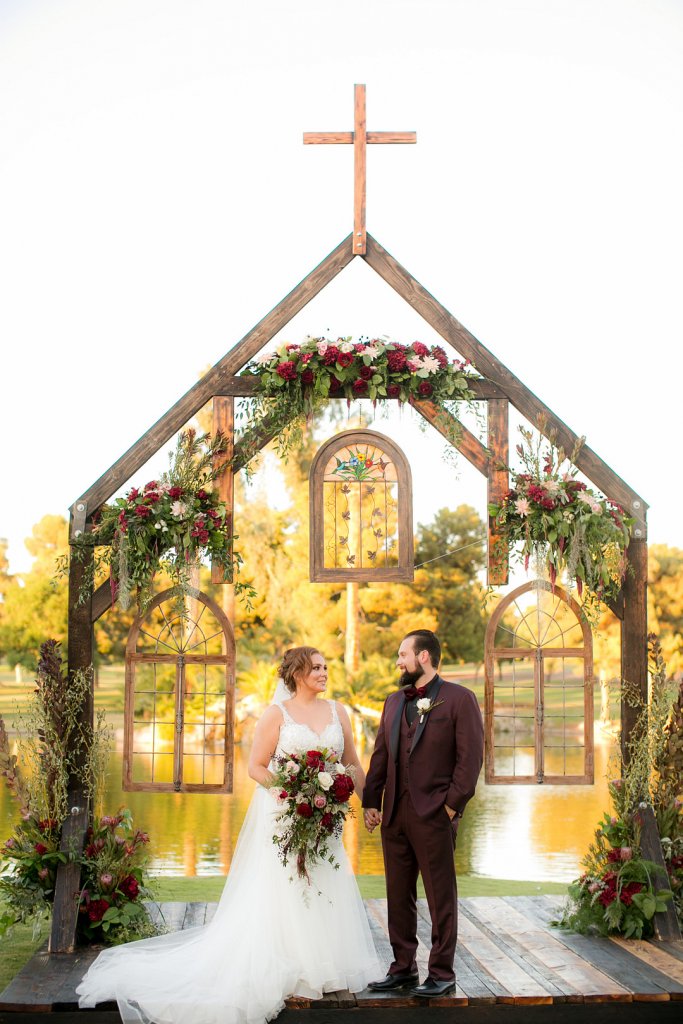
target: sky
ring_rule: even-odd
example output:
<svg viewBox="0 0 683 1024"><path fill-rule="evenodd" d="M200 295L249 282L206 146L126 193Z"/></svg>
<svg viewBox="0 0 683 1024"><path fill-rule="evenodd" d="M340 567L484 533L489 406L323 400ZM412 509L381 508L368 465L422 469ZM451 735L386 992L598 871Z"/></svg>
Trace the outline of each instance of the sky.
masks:
<svg viewBox="0 0 683 1024"><path fill-rule="evenodd" d="M0 537L8 538L11 571L27 571L31 562L22 542L44 513L66 514L70 504L352 230L353 156L349 146L302 146L303 131L351 131L354 82L367 84L368 130L416 130L418 145L368 147L367 228L386 249L650 504L650 542L683 547L679 464L683 254L683 2L671 0L213 0L0 0L0 341L2 356ZM296 342L308 334L383 336L436 343L436 335L358 258L280 336ZM427 521L439 507L468 502L485 515L485 484L463 459L452 468L436 435L420 433L406 415L374 426L400 440L413 464L416 521ZM166 467L160 455L129 482L142 483ZM271 473L259 485L277 492Z"/></svg>

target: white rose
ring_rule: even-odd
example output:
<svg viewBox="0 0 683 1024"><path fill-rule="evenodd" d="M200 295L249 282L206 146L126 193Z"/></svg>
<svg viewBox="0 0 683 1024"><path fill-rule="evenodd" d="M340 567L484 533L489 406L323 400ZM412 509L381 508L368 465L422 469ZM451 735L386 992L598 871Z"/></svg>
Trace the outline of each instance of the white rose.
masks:
<svg viewBox="0 0 683 1024"><path fill-rule="evenodd" d="M333 783L333 779L331 774L327 772L323 771L318 774L318 781L321 788L326 791L330 789Z"/></svg>
<svg viewBox="0 0 683 1024"><path fill-rule="evenodd" d="M354 351L354 347L353 343L349 342L344 342L339 345L340 352L347 353Z"/></svg>
<svg viewBox="0 0 683 1024"><path fill-rule="evenodd" d="M416 705L418 712L423 713L427 711L430 706L430 699L425 697L418 700Z"/></svg>

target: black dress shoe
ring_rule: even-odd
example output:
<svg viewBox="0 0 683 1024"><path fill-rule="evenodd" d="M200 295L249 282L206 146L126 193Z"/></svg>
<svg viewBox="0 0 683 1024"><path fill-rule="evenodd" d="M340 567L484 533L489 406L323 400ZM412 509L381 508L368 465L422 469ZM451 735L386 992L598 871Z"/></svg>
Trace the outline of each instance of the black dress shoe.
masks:
<svg viewBox="0 0 683 1024"><path fill-rule="evenodd" d="M455 981L440 981L434 978L428 977L425 982L411 989L410 994L421 998L430 998L443 996L455 990Z"/></svg>
<svg viewBox="0 0 683 1024"><path fill-rule="evenodd" d="M389 991L414 985L419 979L419 975L415 973L401 972L403 973L387 974L385 978L379 981L369 983L368 988L373 991Z"/></svg>

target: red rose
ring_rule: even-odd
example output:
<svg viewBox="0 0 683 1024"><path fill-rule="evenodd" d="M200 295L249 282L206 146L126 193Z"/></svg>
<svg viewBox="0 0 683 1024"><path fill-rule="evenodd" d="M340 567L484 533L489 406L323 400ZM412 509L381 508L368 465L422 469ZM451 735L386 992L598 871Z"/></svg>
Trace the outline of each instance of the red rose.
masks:
<svg viewBox="0 0 683 1024"><path fill-rule="evenodd" d="M323 361L325 365L332 365L336 363L340 354L339 350L336 346L332 345L327 348L323 356Z"/></svg>
<svg viewBox="0 0 683 1024"><path fill-rule="evenodd" d="M359 374L361 378L367 381L372 377L374 372L371 366L364 365L359 369Z"/></svg>
<svg viewBox="0 0 683 1024"><path fill-rule="evenodd" d="M334 376L330 378L330 382L329 393L333 394L341 391L342 387L341 382Z"/></svg>
<svg viewBox="0 0 683 1024"><path fill-rule="evenodd" d="M389 384L387 387L387 398L398 398L400 395L400 387L395 384Z"/></svg>
<svg viewBox="0 0 683 1024"><path fill-rule="evenodd" d="M309 803L298 803L296 810L298 815L305 818L309 818L313 815L313 810Z"/></svg>
<svg viewBox="0 0 683 1024"><path fill-rule="evenodd" d="M143 518L149 517L152 513L151 508L145 505L139 504L135 506L135 513L138 517Z"/></svg>
<svg viewBox="0 0 683 1024"><path fill-rule="evenodd" d="M99 900L94 900L89 903L87 912L89 920L94 923L101 921L105 912L109 909L110 903L105 899L101 899Z"/></svg>
<svg viewBox="0 0 683 1024"><path fill-rule="evenodd" d="M415 354L422 357L428 355L429 351L428 347L424 344L416 341L411 345L412 349Z"/></svg>
<svg viewBox="0 0 683 1024"><path fill-rule="evenodd" d="M336 801L341 803L347 801L354 791L354 783L350 776L342 774L335 776L332 787L332 793Z"/></svg>
<svg viewBox="0 0 683 1024"><path fill-rule="evenodd" d="M301 381L305 384L309 384L313 383L314 379L314 375L312 369L305 369L301 375Z"/></svg>
<svg viewBox="0 0 683 1024"><path fill-rule="evenodd" d="M281 800L287 799L289 795L287 791L282 789L279 795Z"/></svg>
<svg viewBox="0 0 683 1024"><path fill-rule="evenodd" d="M321 752L317 750L309 750L306 755L306 766L310 768L322 770L324 766L324 758Z"/></svg>
<svg viewBox="0 0 683 1024"><path fill-rule="evenodd" d="M297 375L295 365L293 361L284 361L277 366L276 369L277 374L284 380L294 380Z"/></svg>
<svg viewBox="0 0 683 1024"><path fill-rule="evenodd" d="M202 489L199 489L196 493L196 497L200 500L206 500L210 497L209 493Z"/></svg>
<svg viewBox="0 0 683 1024"><path fill-rule="evenodd" d="M288 352L297 351L300 349L300 345L295 343L288 343L286 346L286 351Z"/></svg>
<svg viewBox="0 0 683 1024"><path fill-rule="evenodd" d="M176 486L169 488L168 493L169 497L176 500L180 498L183 493L183 488Z"/></svg>
<svg viewBox="0 0 683 1024"><path fill-rule="evenodd" d="M528 495L531 500L538 502L542 502L546 497L546 493L543 488L537 485L533 484L528 487Z"/></svg>
<svg viewBox="0 0 683 1024"><path fill-rule="evenodd" d="M151 492L146 495L147 501L153 504L157 503L160 499L159 493L155 492Z"/></svg>
<svg viewBox="0 0 683 1024"><path fill-rule="evenodd" d="M310 352L301 354L300 361L304 364L308 364L313 357L313 352Z"/></svg>
<svg viewBox="0 0 683 1024"><path fill-rule="evenodd" d="M139 893L139 884L137 880L134 876L130 875L123 879L118 888L121 893L132 901L136 899Z"/></svg>
<svg viewBox="0 0 683 1024"><path fill-rule="evenodd" d="M430 382L426 380L422 380L418 387L418 391L421 396L425 397L429 397L433 392L433 388Z"/></svg>
<svg viewBox="0 0 683 1024"><path fill-rule="evenodd" d="M339 352L337 359L338 364L343 367L349 367L353 363L354 359L353 353L349 352Z"/></svg>
<svg viewBox="0 0 683 1024"><path fill-rule="evenodd" d="M354 394L359 395L363 395L367 393L367 381L363 380L362 378L358 378L353 382L352 387Z"/></svg>
<svg viewBox="0 0 683 1024"><path fill-rule="evenodd" d="M147 483L144 488L145 492L153 491L158 489L158 481L154 480Z"/></svg>
<svg viewBox="0 0 683 1024"><path fill-rule="evenodd" d="M48 848L44 844L40 843L36 843L34 847L35 852L42 856L44 854L48 852Z"/></svg>
<svg viewBox="0 0 683 1024"><path fill-rule="evenodd" d="M555 501L550 498L545 498L541 500L541 504L544 509L551 510L555 509L556 505Z"/></svg>
<svg viewBox="0 0 683 1024"><path fill-rule="evenodd" d="M333 817L330 812L326 812L321 819L321 825L330 831L334 828L333 821Z"/></svg>
<svg viewBox="0 0 683 1024"><path fill-rule="evenodd" d="M395 349L387 352L387 363L390 371L395 372L399 372L405 369L407 360L405 354L400 350Z"/></svg>

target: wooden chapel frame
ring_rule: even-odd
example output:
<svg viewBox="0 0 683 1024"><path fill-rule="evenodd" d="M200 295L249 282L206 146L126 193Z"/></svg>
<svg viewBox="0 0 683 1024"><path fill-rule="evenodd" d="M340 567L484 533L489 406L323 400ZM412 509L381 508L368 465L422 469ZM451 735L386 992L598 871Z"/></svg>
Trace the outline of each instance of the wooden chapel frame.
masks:
<svg viewBox="0 0 683 1024"><path fill-rule="evenodd" d="M578 436L541 401L368 233L365 253L354 253L352 234L348 236L300 283L198 381L165 414L75 501L70 510L70 537L73 542L92 529L92 519L100 507L212 398L214 402L214 420L233 441L232 399L254 393L256 382L235 376L272 338L355 258L360 258L399 294L463 358L471 362L483 378L472 385L476 400L488 403L488 434L486 447L461 424L455 441L453 418L429 401L413 401L414 408L454 444L487 479L488 501L499 501L508 487L508 404L512 404L533 425L544 417L544 432L556 431L557 443L571 452ZM622 505L636 521L627 555L629 568L619 600L609 605L622 622L622 676L643 698L647 698L647 636L646 591L647 575L646 502L586 445L576 457L576 465L609 499ZM68 638L68 665L71 672L93 664L93 623L111 607L111 589L107 581L88 600L79 603L79 590L93 558L92 550L79 549L80 560L72 557L69 575ZM55 953L73 949L76 918L73 866L66 866L58 873L50 947ZM74 781L71 797L73 812L64 829L64 844L81 843L87 824L87 809ZM507 558L501 558L493 523L488 524L488 581L493 586L507 582ZM232 477L245 463L237 443L231 472L223 473L219 485L221 497L232 504ZM622 754L626 747L637 711L622 703ZM276 435L276 428L266 422L256 437L256 448L262 447ZM92 728L92 695L84 711L84 728ZM243 450L255 450L252 443Z"/></svg>

